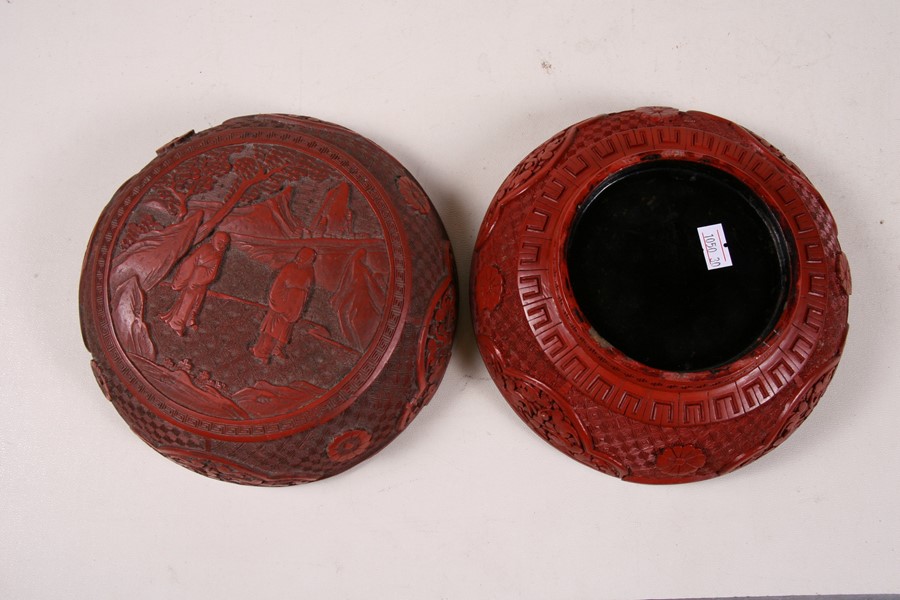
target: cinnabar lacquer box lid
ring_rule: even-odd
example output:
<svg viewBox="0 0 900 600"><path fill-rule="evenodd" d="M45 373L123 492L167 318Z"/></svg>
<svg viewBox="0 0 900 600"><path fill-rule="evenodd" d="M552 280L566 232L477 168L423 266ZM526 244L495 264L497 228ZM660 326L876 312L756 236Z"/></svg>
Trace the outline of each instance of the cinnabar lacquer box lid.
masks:
<svg viewBox="0 0 900 600"><path fill-rule="evenodd" d="M158 452L188 468L214 478L254 485L290 485L335 475L373 455L398 435L432 397L447 367L455 328L457 296L452 250L438 214L413 176L379 146L346 128L308 118L285 115L258 115L233 119L201 133L184 135L159 150L157 158L116 192L99 219L86 252L80 290L81 324L93 371L105 395L132 429Z"/></svg>

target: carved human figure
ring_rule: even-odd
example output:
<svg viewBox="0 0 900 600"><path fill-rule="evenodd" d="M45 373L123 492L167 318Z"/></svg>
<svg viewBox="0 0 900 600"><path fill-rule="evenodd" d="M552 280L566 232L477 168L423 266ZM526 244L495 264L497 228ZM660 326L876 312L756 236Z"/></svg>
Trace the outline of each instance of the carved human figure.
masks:
<svg viewBox="0 0 900 600"><path fill-rule="evenodd" d="M300 319L306 305L315 280L313 264L317 255L312 248L304 247L298 253L296 258L281 269L272 285L269 294L269 308L260 326L260 333L256 343L251 349L252 354L261 361L266 362L273 356L284 358L283 348L289 342L294 324Z"/></svg>
<svg viewBox="0 0 900 600"><path fill-rule="evenodd" d="M159 316L180 336L184 335L186 327L197 328L196 318L201 309L209 286L217 277L224 254L230 242L229 234L222 232L216 232L210 241L200 246L184 260L177 270L172 283L172 289L180 293L170 310Z"/></svg>

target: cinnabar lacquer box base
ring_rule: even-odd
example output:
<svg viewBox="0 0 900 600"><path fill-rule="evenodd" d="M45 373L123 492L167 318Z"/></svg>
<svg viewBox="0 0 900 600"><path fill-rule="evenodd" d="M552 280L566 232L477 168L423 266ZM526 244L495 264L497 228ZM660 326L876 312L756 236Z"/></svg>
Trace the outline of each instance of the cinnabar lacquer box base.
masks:
<svg viewBox="0 0 900 600"><path fill-rule="evenodd" d="M809 180L781 152L745 128L713 115L652 107L591 118L560 132L527 156L510 174L493 199L478 235L472 264L471 301L477 341L492 378L513 409L542 438L576 460L610 475L642 483L677 483L706 479L743 467L782 443L807 417L822 396L837 367L846 336L850 274L831 213Z"/></svg>

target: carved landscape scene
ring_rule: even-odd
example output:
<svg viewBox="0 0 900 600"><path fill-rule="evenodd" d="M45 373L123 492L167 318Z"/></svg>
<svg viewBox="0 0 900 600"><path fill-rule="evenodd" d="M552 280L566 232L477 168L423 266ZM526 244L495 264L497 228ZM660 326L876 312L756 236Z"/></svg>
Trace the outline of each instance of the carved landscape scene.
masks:
<svg viewBox="0 0 900 600"><path fill-rule="evenodd" d="M314 157L281 145L245 144L214 148L179 163L158 178L138 200L118 238L109 280L110 309L117 340L135 367L154 388L183 407L208 416L234 420L265 419L304 409L347 376L373 341L382 320L389 284L389 259L382 227L364 195L336 170Z"/></svg>

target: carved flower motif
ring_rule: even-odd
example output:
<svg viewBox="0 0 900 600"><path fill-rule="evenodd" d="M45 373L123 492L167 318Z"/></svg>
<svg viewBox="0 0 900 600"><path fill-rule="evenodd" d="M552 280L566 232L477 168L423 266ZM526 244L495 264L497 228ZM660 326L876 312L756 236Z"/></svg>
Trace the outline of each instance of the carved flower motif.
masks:
<svg viewBox="0 0 900 600"><path fill-rule="evenodd" d="M486 311L493 311L499 304L501 300L503 291L503 280L502 275L495 265L486 265L481 269L477 279L478 284L476 288L477 301Z"/></svg>
<svg viewBox="0 0 900 600"><path fill-rule="evenodd" d="M576 430L568 420L562 411L551 405L550 407L539 410L532 418L533 425L543 433L551 443L559 447L572 449L583 450L581 442Z"/></svg>
<svg viewBox="0 0 900 600"><path fill-rule="evenodd" d="M327 453L330 459L336 462L343 462L351 460L359 456L365 452L371 441L371 435L366 431L358 429L343 432L335 437L327 449Z"/></svg>
<svg viewBox="0 0 900 600"><path fill-rule="evenodd" d="M565 139L566 131L558 134L536 149L522 161L503 183L496 196L498 198L502 198L512 191L522 187L552 158Z"/></svg>
<svg viewBox="0 0 900 600"><path fill-rule="evenodd" d="M782 439L786 438L794 432L804 422L811 412L813 407L808 402L804 401L799 404L796 410L788 420L780 436Z"/></svg>
<svg viewBox="0 0 900 600"><path fill-rule="evenodd" d="M693 474L706 464L706 456L703 451L691 445L681 445L667 448L658 455L656 463L658 468L664 473L674 476L687 476Z"/></svg>
<svg viewBox="0 0 900 600"><path fill-rule="evenodd" d="M643 107L635 110L635 112L645 115L656 121L660 121L677 115L679 111L669 107L652 106L648 107Z"/></svg>
<svg viewBox="0 0 900 600"><path fill-rule="evenodd" d="M796 407L789 417L786 421L773 446L777 446L793 433L806 419L819 402L829 384L834 373L833 368L813 384L806 396L798 402Z"/></svg>

